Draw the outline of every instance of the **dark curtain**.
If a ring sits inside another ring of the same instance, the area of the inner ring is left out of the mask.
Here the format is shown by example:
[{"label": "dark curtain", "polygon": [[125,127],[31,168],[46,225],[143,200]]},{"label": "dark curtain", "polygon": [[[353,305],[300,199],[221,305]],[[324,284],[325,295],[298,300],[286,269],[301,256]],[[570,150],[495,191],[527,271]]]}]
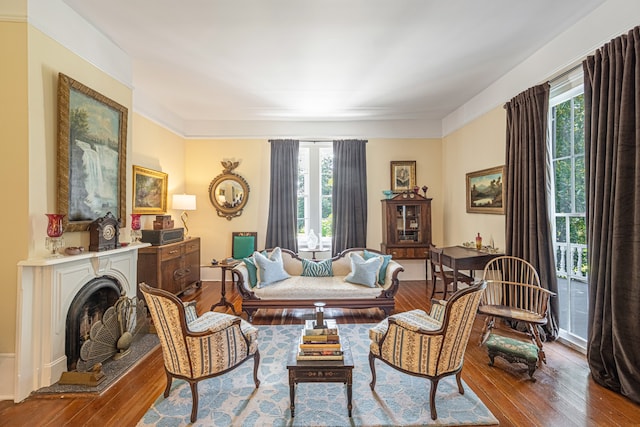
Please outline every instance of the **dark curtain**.
[{"label": "dark curtain", "polygon": [[640,269],[640,63],[640,27],[636,27],[627,34],[613,40],[597,51],[583,62],[585,107],[585,166],[587,202],[587,234],[589,269],[589,303],[588,360],[592,376],[596,382],[640,403]]},{"label": "dark curtain", "polygon": [[[506,160],[506,253],[529,261],[536,269],[540,277],[542,287],[554,292],[558,292],[548,205],[549,177],[547,142],[547,131],[549,96],[549,83],[531,88],[516,96],[505,105],[507,115]],[[557,299],[551,298],[547,325],[542,332],[545,339],[556,339],[558,332],[557,320],[559,315]]]},{"label": "dark curtain", "polygon": [[335,140],[333,144],[333,188],[332,192],[333,206],[333,221],[332,225],[333,235],[333,257],[348,248],[366,247],[367,217],[366,140]]},{"label": "dark curtain", "polygon": [[298,249],[297,242],[297,205],[299,140],[270,140],[271,147],[270,178],[270,188],[269,211],[265,247],[270,248],[279,247],[289,249],[297,253]]}]

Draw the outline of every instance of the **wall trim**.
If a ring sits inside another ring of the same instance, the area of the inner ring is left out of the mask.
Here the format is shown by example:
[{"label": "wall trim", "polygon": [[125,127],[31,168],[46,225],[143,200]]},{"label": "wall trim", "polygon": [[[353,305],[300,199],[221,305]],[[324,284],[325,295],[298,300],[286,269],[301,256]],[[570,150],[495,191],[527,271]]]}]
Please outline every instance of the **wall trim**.
[{"label": "wall trim", "polygon": [[14,400],[14,388],[15,366],[15,353],[0,353],[0,378],[3,378],[3,381],[0,381],[0,400]]}]

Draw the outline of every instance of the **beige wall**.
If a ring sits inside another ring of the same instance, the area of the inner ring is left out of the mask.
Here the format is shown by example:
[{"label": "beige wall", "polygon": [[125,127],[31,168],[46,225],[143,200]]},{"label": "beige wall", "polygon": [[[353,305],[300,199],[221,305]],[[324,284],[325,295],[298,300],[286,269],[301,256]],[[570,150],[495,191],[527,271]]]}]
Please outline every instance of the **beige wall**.
[{"label": "beige wall", "polygon": [[[177,212],[172,209],[172,195],[176,193],[181,194],[185,192],[185,140],[181,137],[139,114],[133,114],[132,135],[132,149],[130,157],[131,164],[163,172],[168,174],[167,204],[168,212],[177,222],[176,226],[181,225],[179,218],[181,212]],[[132,213],[132,166],[128,171],[128,180],[129,195],[127,214]],[[142,215],[141,220],[143,229],[152,229],[152,223],[155,219],[155,215]],[[126,226],[121,241],[129,240],[130,224],[130,217],[125,220]],[[197,201],[202,203],[202,199]]]},{"label": "beige wall", "polygon": [[[11,97],[10,103],[3,100],[0,124],[3,134],[2,155],[6,160],[2,172],[5,183],[11,183],[5,187],[5,200],[12,200],[12,208],[5,210],[7,229],[11,246],[6,246],[5,255],[2,259],[2,282],[6,288],[0,303],[0,353],[13,353],[15,346],[17,283],[17,262],[23,259],[48,255],[44,245],[46,234],[46,213],[56,211],[57,84],[57,72],[62,72],[123,105],[131,112],[132,96],[131,89],[119,83],[39,31],[23,23],[0,23],[0,52],[5,60],[0,72],[3,97]],[[64,235],[66,246],[88,245],[88,233],[69,232]],[[131,154],[131,115],[129,115],[128,140],[127,152]],[[130,195],[129,184],[126,191]],[[128,159],[128,170],[131,163]]]},{"label": "beige wall", "polygon": [[14,352],[17,287],[17,262],[27,256],[29,239],[25,237],[29,234],[29,191],[28,182],[29,169],[28,91],[27,24],[15,22],[0,22],[0,55],[3,64],[0,68],[0,91],[2,98],[0,105],[0,157],[6,159],[0,169],[0,180],[3,184],[3,199],[6,203],[2,212],[4,235],[4,242],[0,264],[0,279],[2,294],[0,301],[0,365],[13,362],[1,355]]},{"label": "beige wall", "polygon": [[445,208],[444,213],[444,239],[441,243],[446,246],[460,244],[466,241],[472,241],[478,232],[483,236],[483,243],[488,244],[492,238],[496,246],[504,250],[505,234],[505,215],[466,213],[466,173],[484,169],[505,164],[506,115],[503,107],[497,107],[460,129],[443,138],[443,192],[442,198]]}]

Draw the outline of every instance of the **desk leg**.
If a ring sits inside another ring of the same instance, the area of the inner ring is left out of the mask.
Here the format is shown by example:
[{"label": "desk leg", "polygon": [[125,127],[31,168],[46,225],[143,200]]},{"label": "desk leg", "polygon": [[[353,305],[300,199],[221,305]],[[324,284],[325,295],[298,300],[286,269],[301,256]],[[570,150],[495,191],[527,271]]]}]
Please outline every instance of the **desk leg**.
[{"label": "desk leg", "polygon": [[222,268],[221,291],[221,297],[220,301],[212,305],[210,310],[213,311],[217,306],[228,307],[232,309],[233,314],[237,316],[234,305],[230,302],[226,300],[226,268]]},{"label": "desk leg", "polygon": [[347,398],[348,406],[347,404],[349,418],[353,417],[352,416],[352,372],[353,371],[349,370],[347,378]]},{"label": "desk leg", "polygon": [[290,405],[291,417],[293,418],[295,415],[295,382],[293,378],[292,379],[292,375],[290,372],[289,378],[290,398]]}]

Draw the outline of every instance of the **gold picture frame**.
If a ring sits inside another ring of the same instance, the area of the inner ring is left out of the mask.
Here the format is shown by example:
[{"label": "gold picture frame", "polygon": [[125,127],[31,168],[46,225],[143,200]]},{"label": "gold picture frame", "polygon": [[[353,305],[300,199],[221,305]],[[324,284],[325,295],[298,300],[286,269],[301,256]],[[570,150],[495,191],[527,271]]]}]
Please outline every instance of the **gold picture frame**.
[{"label": "gold picture frame", "polygon": [[110,212],[119,219],[121,224],[126,214],[126,148],[128,112],[127,108],[62,73],[58,73],[58,138],[57,173],[57,213],[64,215],[63,224],[65,231],[86,231],[90,223]]},{"label": "gold picture frame", "polygon": [[413,189],[416,184],[416,161],[390,161],[390,169],[391,191],[395,193],[401,193],[407,191],[413,191]]},{"label": "gold picture frame", "polygon": [[504,197],[505,191],[505,166],[499,166],[465,174],[466,176],[466,212],[468,213],[505,214],[505,209]]},{"label": "gold picture frame", "polygon": [[166,212],[167,208],[167,197],[168,175],[169,174],[139,166],[133,164],[133,197],[132,210],[134,214],[162,214]]}]

